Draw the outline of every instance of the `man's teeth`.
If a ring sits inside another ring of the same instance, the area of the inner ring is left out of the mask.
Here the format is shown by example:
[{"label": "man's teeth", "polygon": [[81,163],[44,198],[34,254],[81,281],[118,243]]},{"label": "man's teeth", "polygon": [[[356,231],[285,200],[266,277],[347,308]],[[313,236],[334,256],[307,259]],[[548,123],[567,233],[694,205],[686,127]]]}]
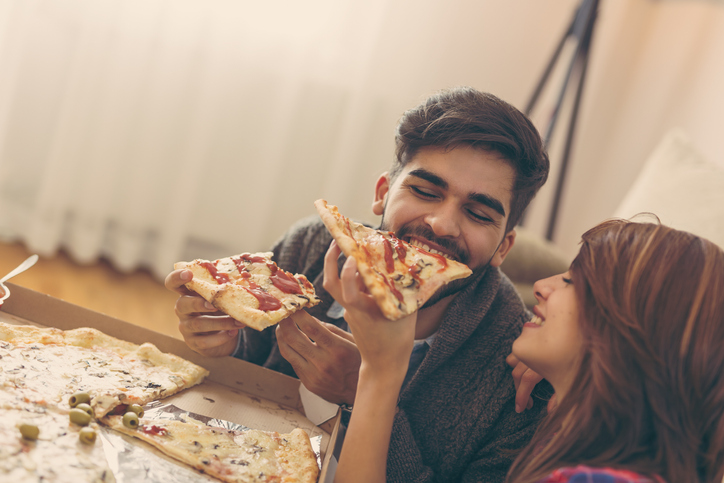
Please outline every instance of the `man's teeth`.
[{"label": "man's teeth", "polygon": [[535,324],[541,326],[544,324],[544,320],[540,317],[536,315],[534,315],[530,322]]},{"label": "man's teeth", "polygon": [[412,245],[420,248],[431,253],[436,254],[443,256],[447,258],[451,258],[446,254],[430,247],[426,244],[420,242],[416,240],[413,240],[409,242]]}]

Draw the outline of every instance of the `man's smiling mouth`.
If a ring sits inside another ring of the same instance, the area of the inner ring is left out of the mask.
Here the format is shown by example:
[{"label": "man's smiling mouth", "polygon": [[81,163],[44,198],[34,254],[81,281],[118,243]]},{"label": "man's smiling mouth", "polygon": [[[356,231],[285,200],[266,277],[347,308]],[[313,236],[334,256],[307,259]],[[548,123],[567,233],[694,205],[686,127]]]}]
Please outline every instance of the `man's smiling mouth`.
[{"label": "man's smiling mouth", "polygon": [[439,255],[451,260],[457,261],[455,257],[452,255],[430,247],[430,246],[416,239],[409,239],[407,242],[414,246],[422,249],[430,253]]}]

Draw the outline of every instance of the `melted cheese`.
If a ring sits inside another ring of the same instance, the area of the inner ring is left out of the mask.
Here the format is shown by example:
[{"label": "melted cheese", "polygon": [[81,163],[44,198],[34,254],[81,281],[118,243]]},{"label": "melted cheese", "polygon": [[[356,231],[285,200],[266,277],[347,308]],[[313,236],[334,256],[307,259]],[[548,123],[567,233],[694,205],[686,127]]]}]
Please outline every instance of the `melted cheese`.
[{"label": "melted cheese", "polygon": [[133,358],[124,358],[110,351],[99,349],[89,349],[75,346],[30,344],[13,344],[0,340],[0,387],[21,399],[43,404],[57,405],[62,408],[69,408],[67,398],[77,391],[89,392],[97,418],[119,403],[146,402],[163,397],[164,393],[176,391],[184,383],[180,377],[163,366],[156,366],[145,360]]},{"label": "melted cheese", "polygon": [[[207,426],[190,422],[142,419],[137,430],[124,427],[120,416],[107,416],[103,421],[112,428],[147,442],[167,454],[204,472],[227,481],[250,483],[273,481],[303,481],[291,477],[284,461],[280,460],[280,456],[285,456],[292,452],[292,441],[277,433],[252,430],[242,432]],[[289,475],[290,479],[278,479]],[[316,464],[312,452],[312,462]]]},{"label": "melted cheese", "polygon": [[[50,410],[40,406],[25,403],[25,409],[0,409],[0,480],[14,483],[27,482],[50,481],[61,483],[69,482],[114,482],[115,478],[107,465],[100,441],[92,445],[80,443],[78,437],[79,427],[69,423],[68,413]],[[40,429],[39,439],[35,441],[28,441],[22,438],[17,427],[22,422],[36,424]]]}]

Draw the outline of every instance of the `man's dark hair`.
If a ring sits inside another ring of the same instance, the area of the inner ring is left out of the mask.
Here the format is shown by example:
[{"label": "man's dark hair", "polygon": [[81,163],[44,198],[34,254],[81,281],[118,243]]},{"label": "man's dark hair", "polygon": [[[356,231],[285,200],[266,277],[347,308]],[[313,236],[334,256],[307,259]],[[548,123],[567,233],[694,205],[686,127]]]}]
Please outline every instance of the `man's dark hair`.
[{"label": "man's dark hair", "polygon": [[451,149],[461,145],[466,145],[497,153],[510,163],[516,173],[511,200],[510,214],[506,228],[507,233],[519,222],[524,210],[546,180],[549,172],[549,160],[538,131],[527,117],[513,106],[490,94],[481,92],[469,87],[456,87],[436,93],[419,106],[405,112],[398,125],[395,139],[396,147],[396,158],[389,173],[391,182],[423,147],[439,147]]}]

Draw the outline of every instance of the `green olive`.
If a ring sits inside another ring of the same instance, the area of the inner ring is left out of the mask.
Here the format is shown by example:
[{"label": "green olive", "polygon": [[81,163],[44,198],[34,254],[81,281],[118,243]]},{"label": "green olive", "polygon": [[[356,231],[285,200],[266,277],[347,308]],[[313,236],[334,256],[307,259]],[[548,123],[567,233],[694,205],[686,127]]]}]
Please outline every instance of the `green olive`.
[{"label": "green olive", "polygon": [[122,420],[124,425],[125,426],[131,429],[136,429],[139,424],[139,416],[134,412],[130,411],[125,413]]},{"label": "green olive", "polygon": [[94,444],[96,439],[96,432],[93,428],[87,427],[83,427],[79,432],[79,439],[81,443],[88,444]]},{"label": "green olive", "polygon": [[90,394],[83,392],[78,392],[72,395],[71,395],[68,402],[71,408],[75,408],[79,404],[86,403],[90,403]]},{"label": "green olive", "polygon": [[87,426],[91,421],[91,416],[86,412],[83,409],[75,408],[70,410],[69,417],[71,422],[77,425],[82,426]]},{"label": "green olive", "polygon": [[75,409],[80,409],[89,414],[93,419],[94,415],[94,411],[90,405],[86,403],[81,403],[76,406]]},{"label": "green olive", "polygon": [[37,425],[28,423],[21,423],[19,426],[19,430],[23,438],[30,440],[37,440],[39,435],[39,429]]},{"label": "green olive", "polygon": [[130,404],[132,405],[128,406],[127,410],[135,413],[140,418],[142,418],[145,414],[143,409],[140,405],[134,404]]}]

